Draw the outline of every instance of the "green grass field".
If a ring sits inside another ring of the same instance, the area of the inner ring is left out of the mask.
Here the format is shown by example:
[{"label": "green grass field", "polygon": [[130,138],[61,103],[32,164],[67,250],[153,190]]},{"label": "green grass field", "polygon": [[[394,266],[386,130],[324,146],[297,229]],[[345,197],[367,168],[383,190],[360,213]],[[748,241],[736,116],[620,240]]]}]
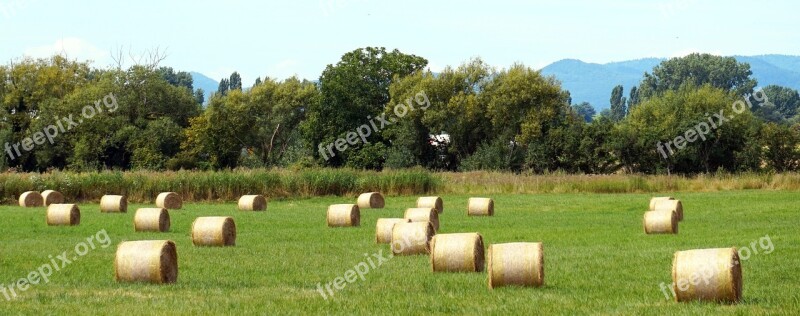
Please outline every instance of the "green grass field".
[{"label": "green grass field", "polygon": [[[0,314],[327,314],[525,314],[529,315],[552,314],[800,314],[800,248],[798,192],[766,191],[734,191],[713,193],[675,193],[683,202],[686,214],[678,235],[644,235],[641,222],[651,194],[585,194],[495,195],[496,215],[487,219],[466,217],[467,195],[444,195],[445,210],[441,217],[441,233],[480,232],[486,244],[520,241],[542,241],[545,249],[545,287],[488,289],[486,273],[432,273],[427,256],[395,257],[386,262],[326,300],[317,292],[317,284],[329,283],[366,259],[364,254],[390,253],[388,245],[374,244],[375,221],[381,217],[402,217],[405,208],[414,206],[415,197],[390,197],[384,210],[362,210],[362,225],[358,228],[327,228],[324,221],[327,204],[354,202],[351,198],[330,197],[270,202],[267,212],[239,212],[234,204],[191,204],[178,211],[171,211],[172,228],[169,233],[134,233],[131,225],[135,209],[145,205],[131,205],[127,214],[101,214],[97,204],[81,204],[82,217],[80,227],[46,227],[44,208],[30,209],[0,205],[0,282],[7,287],[65,251],[73,255],[75,246],[105,228],[112,242],[108,248],[97,247],[49,277],[49,283],[33,285],[8,302],[0,293]],[[743,263],[744,285],[743,302],[735,306],[706,303],[678,303],[666,299],[659,287],[660,282],[670,283],[673,252],[686,249],[748,246],[768,234],[774,248],[769,255],[756,243],[759,252]],[[173,285],[123,284],[114,281],[113,260],[117,244],[124,240],[169,239],[177,243],[179,262],[179,281]],[[237,246],[226,248],[198,248],[190,242],[190,226],[196,216],[225,215],[234,217],[238,228]]]}]

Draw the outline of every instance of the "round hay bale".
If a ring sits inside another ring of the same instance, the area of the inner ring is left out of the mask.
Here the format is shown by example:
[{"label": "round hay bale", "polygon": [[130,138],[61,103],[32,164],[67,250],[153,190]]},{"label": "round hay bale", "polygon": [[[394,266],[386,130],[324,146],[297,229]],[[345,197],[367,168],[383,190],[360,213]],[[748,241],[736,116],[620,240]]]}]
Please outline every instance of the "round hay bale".
[{"label": "round hay bale", "polygon": [[178,272],[178,261],[176,247],[174,241],[162,240],[132,241],[121,242],[118,247],[115,255],[114,268],[116,281],[121,282],[146,282],[159,284],[172,283],[177,282]]},{"label": "round hay bale", "polygon": [[44,201],[42,195],[37,191],[28,191],[23,193],[19,197],[19,206],[24,207],[40,207],[44,205]]},{"label": "round hay bale", "polygon": [[544,285],[544,262],[543,245],[539,242],[534,243],[524,242],[508,243],[490,245],[488,249],[488,284],[489,288],[513,285],[515,286],[538,287]]},{"label": "round hay bale", "polygon": [[672,197],[652,197],[649,204],[649,211],[654,211],[655,209],[656,204],[660,201],[665,200],[674,200],[674,198]]},{"label": "round hay bale", "polygon": [[141,208],[136,211],[134,218],[134,228],[136,232],[165,232],[169,231],[171,222],[170,221],[170,217],[167,209],[161,208]]},{"label": "round hay bale", "polygon": [[233,218],[221,216],[222,217],[199,217],[192,223],[192,241],[195,246],[235,246],[236,236],[236,227]]},{"label": "round hay bale", "polygon": [[327,225],[330,227],[356,227],[360,226],[360,206],[353,204],[336,204],[334,205],[330,205],[327,211]]},{"label": "round hay bale", "polygon": [[48,206],[52,204],[60,204],[64,203],[64,198],[63,194],[57,191],[51,190],[46,190],[41,193],[43,200],[44,206]]},{"label": "round hay bale", "polygon": [[456,233],[454,234],[438,234],[433,237],[430,244],[431,251],[430,260],[433,272],[482,272],[484,268],[484,263],[485,259],[483,237],[477,233]]},{"label": "round hay bale", "polygon": [[409,223],[396,223],[392,229],[392,237],[391,246],[393,255],[413,255],[430,253],[430,240],[436,233],[431,222],[411,222]]},{"label": "round hay bale", "polygon": [[382,194],[378,192],[371,192],[367,193],[364,193],[359,196],[357,202],[358,207],[362,209],[373,208],[384,208],[385,204],[384,198]]},{"label": "round hay bale", "polygon": [[392,230],[395,224],[402,223],[407,223],[412,221],[407,219],[391,218],[378,218],[376,225],[376,243],[381,244],[387,244],[391,243],[392,235]]},{"label": "round hay bale", "polygon": [[682,204],[680,200],[660,200],[656,202],[654,211],[675,211],[677,215],[678,221],[683,221],[683,211]]},{"label": "round hay bale", "polygon": [[430,197],[420,197],[417,199],[416,206],[418,208],[434,208],[439,213],[443,213],[443,201],[440,197],[436,196],[432,196]]},{"label": "round hay bale", "polygon": [[404,214],[404,218],[409,220],[412,222],[431,222],[434,228],[438,233],[440,225],[438,214],[436,210],[432,208],[408,208]]},{"label": "round hay bale", "polygon": [[100,211],[106,213],[127,213],[127,200],[125,196],[121,195],[105,195],[101,198],[100,207]]},{"label": "round hay bale", "polygon": [[245,195],[239,198],[238,205],[239,210],[244,211],[262,211],[266,210],[267,206],[267,201],[265,197],[261,195]]},{"label": "round hay bale", "polygon": [[75,226],[80,224],[80,211],[76,204],[52,204],[47,208],[46,217],[46,223],[50,226]]},{"label": "round hay bale", "polygon": [[643,223],[645,234],[678,234],[678,224],[677,213],[674,211],[649,211],[644,213]]},{"label": "round hay bale", "polygon": [[493,199],[489,198],[469,198],[468,203],[468,216],[493,216],[494,212],[494,204]]},{"label": "round hay bale", "polygon": [[721,248],[717,249],[705,249],[682,251],[675,252],[672,267],[673,288],[677,302],[702,301],[737,303],[741,300],[742,290],[742,275],[741,264],[736,248]]},{"label": "round hay bale", "polygon": [[172,209],[182,209],[182,200],[180,196],[176,193],[172,192],[161,192],[157,197],[156,202],[156,206],[161,208]]}]

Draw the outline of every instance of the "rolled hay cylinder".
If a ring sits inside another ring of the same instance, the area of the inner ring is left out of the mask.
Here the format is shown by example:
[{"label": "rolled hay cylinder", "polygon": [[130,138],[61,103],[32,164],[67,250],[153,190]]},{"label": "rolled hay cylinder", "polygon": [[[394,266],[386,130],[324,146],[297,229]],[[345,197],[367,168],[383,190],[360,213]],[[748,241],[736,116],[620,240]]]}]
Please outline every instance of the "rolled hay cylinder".
[{"label": "rolled hay cylinder", "polygon": [[105,195],[101,198],[100,207],[101,212],[108,213],[127,213],[127,198],[122,195]]},{"label": "rolled hay cylinder", "polygon": [[392,229],[392,237],[391,246],[393,255],[414,255],[430,253],[430,241],[436,233],[431,222],[410,222],[408,223],[396,223]]},{"label": "rolled hay cylinder", "polygon": [[477,233],[455,233],[453,234],[438,234],[433,237],[430,244],[431,251],[430,260],[433,272],[482,272],[484,269],[485,256],[483,239],[481,235]]},{"label": "rolled hay cylinder", "polygon": [[674,211],[665,211],[649,211],[644,213],[643,223],[645,234],[678,234],[678,224],[677,213]]},{"label": "rolled hay cylinder", "polygon": [[494,203],[493,199],[489,198],[470,198],[468,201],[468,216],[493,216],[494,212]]},{"label": "rolled hay cylinder", "polygon": [[741,300],[742,290],[742,273],[740,260],[736,248],[719,248],[717,249],[701,249],[675,252],[672,267],[673,288],[677,302],[702,301],[737,303]]},{"label": "rolled hay cylinder", "polygon": [[384,198],[382,194],[378,192],[370,192],[368,193],[364,193],[359,196],[357,202],[358,207],[362,209],[375,208],[384,208],[385,204]]},{"label": "rolled hay cylinder", "polygon": [[168,210],[163,208],[141,208],[136,211],[134,218],[134,228],[136,232],[168,232],[171,224]]},{"label": "rolled hay cylinder", "polygon": [[47,208],[46,217],[46,223],[50,226],[75,226],[80,224],[80,211],[76,204],[52,204]]},{"label": "rolled hay cylinder", "polygon": [[330,227],[356,227],[360,226],[360,206],[353,204],[336,204],[334,205],[330,205],[327,211],[327,225]]},{"label": "rolled hay cylinder", "polygon": [[395,224],[402,223],[407,223],[412,222],[407,219],[393,218],[378,218],[376,225],[376,243],[381,244],[390,244],[392,239],[392,231]]},{"label": "rolled hay cylinder", "polygon": [[182,209],[182,199],[177,193],[173,192],[161,192],[157,197],[156,202],[156,206],[161,208],[170,209]]},{"label": "rolled hay cylinder", "polygon": [[145,241],[131,241],[121,242],[118,247],[115,255],[114,268],[116,281],[121,282],[146,282],[160,284],[173,283],[177,281],[178,273],[178,261],[176,247],[174,241],[162,240],[147,240]]},{"label": "rolled hay cylinder", "polygon": [[443,213],[443,201],[440,197],[436,196],[432,196],[430,197],[420,197],[417,199],[416,206],[418,208],[434,208],[439,213]]},{"label": "rolled hay cylinder", "polygon": [[236,227],[233,218],[229,217],[199,217],[192,223],[192,238],[194,246],[235,246],[236,234]]},{"label": "rolled hay cylinder", "polygon": [[654,211],[675,211],[677,215],[678,221],[682,221],[684,217],[683,212],[682,204],[680,200],[661,200],[656,202]]},{"label": "rolled hay cylinder", "polygon": [[408,219],[412,222],[430,222],[438,233],[440,227],[440,223],[437,211],[432,208],[410,208],[405,210],[404,217],[406,219]]},{"label": "rolled hay cylinder", "polygon": [[238,205],[239,210],[244,211],[261,211],[266,210],[267,206],[267,201],[265,197],[261,195],[245,195],[239,198]]},{"label": "rolled hay cylinder", "polygon": [[543,245],[539,242],[534,243],[528,242],[493,244],[488,247],[488,264],[487,262],[488,284],[489,288],[508,286],[541,287],[544,283],[544,262]]},{"label": "rolled hay cylinder", "polygon": [[649,211],[654,211],[655,209],[656,204],[660,201],[665,200],[674,200],[674,198],[672,197],[652,197],[649,204]]},{"label": "rolled hay cylinder", "polygon": [[52,204],[63,204],[64,202],[64,198],[63,194],[57,191],[51,190],[46,190],[41,193],[43,200],[44,206],[48,206]]},{"label": "rolled hay cylinder", "polygon": [[23,193],[19,197],[19,206],[24,207],[40,207],[44,205],[44,201],[42,195],[37,191],[28,191]]}]

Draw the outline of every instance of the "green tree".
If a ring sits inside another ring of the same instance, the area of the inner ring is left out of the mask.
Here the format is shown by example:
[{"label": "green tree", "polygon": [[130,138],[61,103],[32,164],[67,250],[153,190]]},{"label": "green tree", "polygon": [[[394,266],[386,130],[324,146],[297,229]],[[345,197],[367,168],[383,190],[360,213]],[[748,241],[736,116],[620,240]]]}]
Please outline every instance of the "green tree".
[{"label": "green tree", "polygon": [[770,85],[763,88],[762,91],[768,98],[771,104],[773,104],[776,110],[783,119],[789,119],[798,114],[798,108],[800,108],[800,95],[797,90],[785,87],[774,85]]},{"label": "green tree", "polygon": [[624,96],[623,97],[624,90],[623,86],[617,85],[612,91],[610,102],[611,118],[615,121],[620,121],[625,117],[627,113],[626,104],[626,100]]},{"label": "green tree", "polygon": [[[418,56],[404,54],[397,50],[387,52],[384,48],[369,47],[346,53],[336,65],[328,65],[322,74],[319,81],[321,96],[321,102],[309,108],[308,117],[303,126],[304,135],[314,150],[315,156],[319,158],[324,150],[315,150],[343,137],[357,127],[367,123],[375,117],[379,116],[390,99],[389,87],[392,82],[421,70],[427,65],[427,60]],[[355,155],[361,147],[355,146],[342,153],[337,154],[325,161],[327,165],[340,166],[345,164],[348,155]],[[370,142],[384,142],[383,138],[377,130],[370,138]]]},{"label": "green tree", "polygon": [[205,102],[205,92],[203,89],[199,88],[194,92],[194,98],[196,102],[200,105],[203,105]]},{"label": "green tree", "polygon": [[[734,172],[743,165],[740,153],[747,148],[747,144],[756,141],[747,131],[758,122],[746,108],[736,115],[731,106],[737,99],[736,94],[708,85],[698,88],[687,85],[676,91],[667,91],[664,95],[651,98],[644,101],[631,112],[628,118],[614,128],[614,149],[621,162],[629,171],[650,173],[662,171],[684,173],[711,172],[720,168]],[[716,116],[720,114],[724,116],[724,120]]]},{"label": "green tree", "polygon": [[627,111],[629,112],[637,105],[641,102],[638,88],[639,87],[633,86],[630,91],[628,100]]},{"label": "green tree", "polygon": [[748,63],[740,63],[733,57],[723,57],[706,54],[693,53],[684,57],[673,58],[665,61],[654,68],[652,73],[645,73],[644,78],[640,85],[639,93],[642,100],[656,96],[670,90],[674,91],[686,84],[698,87],[708,84],[713,87],[732,92],[740,97],[752,93],[754,88],[757,84],[756,80],[751,78],[752,73]]},{"label": "green tree", "polygon": [[233,72],[230,77],[229,82],[229,90],[242,90],[243,85],[242,84],[242,80],[240,74],[237,72]]},{"label": "green tree", "polygon": [[229,79],[225,78],[224,78],[219,82],[217,93],[223,96],[227,95],[228,91],[232,90],[231,87]]},{"label": "green tree", "polygon": [[778,125],[774,123],[769,123],[764,126],[761,132],[761,138],[764,149],[764,159],[768,167],[778,172],[795,171],[799,168],[800,150],[797,149],[800,144],[800,134],[798,129],[783,125]]},{"label": "green tree", "polygon": [[583,102],[579,104],[577,104],[572,106],[573,110],[581,117],[582,117],[585,122],[592,122],[593,118],[596,114],[596,112],[594,108],[587,102]]}]

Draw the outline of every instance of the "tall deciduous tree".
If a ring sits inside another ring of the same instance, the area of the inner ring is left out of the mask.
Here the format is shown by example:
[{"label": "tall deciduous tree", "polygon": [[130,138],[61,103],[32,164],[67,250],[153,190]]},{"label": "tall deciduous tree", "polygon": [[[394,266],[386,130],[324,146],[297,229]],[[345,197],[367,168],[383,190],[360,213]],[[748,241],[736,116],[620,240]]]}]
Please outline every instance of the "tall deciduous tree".
[{"label": "tall deciduous tree", "polygon": [[646,73],[639,89],[640,97],[646,99],[663,93],[669,90],[678,90],[682,85],[689,84],[696,87],[707,85],[734,93],[740,96],[752,93],[754,88],[757,84],[756,80],[750,77],[752,74],[749,63],[740,63],[733,57],[723,57],[706,54],[693,53],[684,57],[674,58],[665,61],[654,68],[652,73]]},{"label": "tall deciduous tree", "polygon": [[242,90],[242,80],[240,74],[237,72],[233,72],[230,77],[229,82],[229,90]]},{"label": "tall deciduous tree", "polygon": [[[357,127],[368,122],[381,113],[390,99],[389,86],[394,80],[407,76],[423,69],[427,64],[427,60],[421,57],[405,54],[397,50],[388,51],[384,48],[368,47],[346,53],[336,65],[328,65],[322,74],[319,81],[321,96],[321,103],[309,108],[308,119],[303,126],[304,134],[314,148],[315,155],[320,158],[320,153],[315,149],[320,145],[324,146],[346,135]],[[346,164],[346,156],[357,155],[359,147],[355,146],[343,153],[337,154],[325,162],[330,165],[339,166]],[[370,138],[372,142],[383,142],[383,138],[377,130]]]},{"label": "tall deciduous tree", "polygon": [[619,85],[612,89],[610,101],[611,118],[615,121],[619,121],[623,119],[627,114],[626,103],[626,98],[623,96],[624,90],[623,86]]}]

